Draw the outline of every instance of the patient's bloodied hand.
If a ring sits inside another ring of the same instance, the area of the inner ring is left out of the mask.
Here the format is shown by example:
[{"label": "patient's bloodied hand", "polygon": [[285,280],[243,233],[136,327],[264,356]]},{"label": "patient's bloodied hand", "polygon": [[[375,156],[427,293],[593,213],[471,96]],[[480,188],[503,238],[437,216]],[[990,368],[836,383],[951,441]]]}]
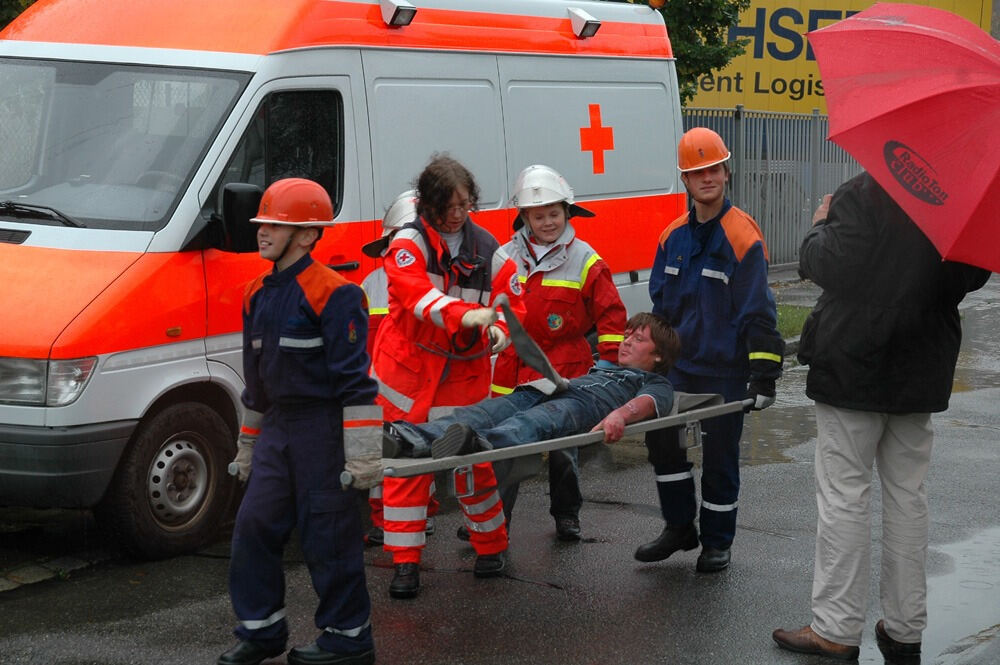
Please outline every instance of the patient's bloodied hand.
[{"label": "patient's bloodied hand", "polygon": [[616,411],[613,411],[594,427],[591,431],[599,431],[603,430],[605,434],[604,443],[612,443],[621,439],[624,434],[625,424],[625,418]]}]

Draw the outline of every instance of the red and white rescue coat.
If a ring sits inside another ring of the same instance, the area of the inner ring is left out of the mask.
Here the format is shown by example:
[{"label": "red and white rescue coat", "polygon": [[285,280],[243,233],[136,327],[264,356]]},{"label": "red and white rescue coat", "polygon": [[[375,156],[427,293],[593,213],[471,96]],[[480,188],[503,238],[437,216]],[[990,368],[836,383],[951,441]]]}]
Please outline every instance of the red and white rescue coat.
[{"label": "red and white rescue coat", "polygon": [[[489,396],[490,342],[484,330],[462,328],[461,317],[470,310],[491,305],[499,293],[505,293],[519,318],[524,313],[516,266],[489,232],[467,219],[458,253],[453,257],[438,232],[419,218],[396,233],[385,255],[384,265],[388,283],[388,312],[378,328],[371,373],[380,385],[377,401],[383,408],[385,420],[426,421],[434,409],[472,404]],[[418,563],[425,540],[427,508],[433,476],[428,475],[409,478],[386,478],[383,487],[385,549],[393,553],[394,563]],[[458,498],[470,533],[470,542],[480,555],[497,553],[507,548],[506,526],[491,464],[484,464],[473,467],[470,495]],[[509,334],[502,314],[496,325]]]},{"label": "red and white rescue coat", "polygon": [[[597,349],[601,359],[617,363],[618,348],[624,337],[626,310],[614,284],[609,266],[588,243],[576,237],[572,226],[568,223],[563,233],[542,257],[537,257],[529,240],[527,226],[522,226],[502,249],[515,261],[523,288],[522,298],[527,312],[523,319],[524,328],[538,344],[559,374],[569,379],[586,374],[593,365],[592,351],[586,335],[595,326],[597,333]],[[518,385],[541,378],[537,372],[524,364],[513,348],[509,346],[496,360],[491,388],[493,395],[508,394]]]}]

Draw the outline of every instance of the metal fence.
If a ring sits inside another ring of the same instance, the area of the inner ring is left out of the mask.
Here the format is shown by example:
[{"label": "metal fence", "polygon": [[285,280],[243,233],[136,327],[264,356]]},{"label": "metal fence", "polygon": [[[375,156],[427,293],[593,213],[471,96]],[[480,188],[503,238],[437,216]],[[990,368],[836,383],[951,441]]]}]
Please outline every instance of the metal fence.
[{"label": "metal fence", "polygon": [[840,184],[863,170],[845,151],[826,139],[828,128],[827,118],[816,110],[811,114],[748,111],[737,105],[735,109],[687,108],[683,110],[684,130],[697,126],[709,127],[720,134],[733,154],[730,198],[735,205],[752,215],[761,227],[767,243],[772,266],[797,262],[799,246],[804,235],[810,227],[812,215],[824,193],[832,193]]}]

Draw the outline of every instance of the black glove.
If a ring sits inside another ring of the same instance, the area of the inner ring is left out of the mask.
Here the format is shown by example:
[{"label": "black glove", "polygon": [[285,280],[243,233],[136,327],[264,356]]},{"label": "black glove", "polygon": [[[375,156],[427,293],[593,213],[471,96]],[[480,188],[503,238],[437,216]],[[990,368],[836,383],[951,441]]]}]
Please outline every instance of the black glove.
[{"label": "black glove", "polygon": [[748,413],[752,410],[763,410],[774,403],[776,393],[774,380],[759,379],[750,381],[748,388],[746,399],[753,400],[753,404],[744,407],[744,412]]}]

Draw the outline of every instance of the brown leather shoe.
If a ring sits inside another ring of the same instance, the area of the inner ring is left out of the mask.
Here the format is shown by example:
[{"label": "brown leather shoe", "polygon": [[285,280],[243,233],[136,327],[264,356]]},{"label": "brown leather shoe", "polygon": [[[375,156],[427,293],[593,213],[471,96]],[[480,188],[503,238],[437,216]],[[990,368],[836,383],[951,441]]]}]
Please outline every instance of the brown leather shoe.
[{"label": "brown leather shoe", "polygon": [[846,661],[856,660],[859,655],[859,647],[838,644],[825,639],[814,632],[810,626],[806,626],[796,631],[787,631],[779,628],[773,632],[772,637],[779,647],[795,652],[807,654],[815,654]]}]

